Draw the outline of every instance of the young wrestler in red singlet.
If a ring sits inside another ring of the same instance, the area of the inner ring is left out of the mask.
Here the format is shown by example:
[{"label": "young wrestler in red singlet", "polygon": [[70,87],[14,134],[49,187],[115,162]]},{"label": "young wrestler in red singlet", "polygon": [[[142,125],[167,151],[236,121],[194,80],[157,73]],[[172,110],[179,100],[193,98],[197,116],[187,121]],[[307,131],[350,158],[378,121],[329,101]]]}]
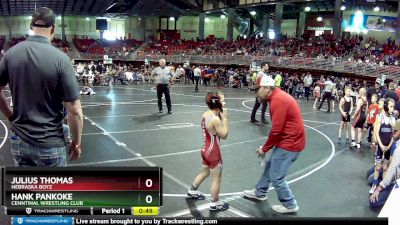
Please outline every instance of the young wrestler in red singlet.
[{"label": "young wrestler in red singlet", "polygon": [[206,103],[210,109],[203,114],[201,125],[204,139],[204,144],[201,150],[201,154],[203,161],[200,174],[196,176],[190,189],[187,194],[190,197],[196,199],[204,199],[204,195],[199,192],[198,188],[204,180],[206,178],[211,174],[212,179],[211,188],[211,197],[210,210],[224,210],[229,208],[229,204],[219,200],[219,195],[222,172],[222,159],[219,144],[219,138],[226,139],[228,134],[228,122],[226,109],[222,109],[225,103],[223,94],[209,92],[206,97]]}]

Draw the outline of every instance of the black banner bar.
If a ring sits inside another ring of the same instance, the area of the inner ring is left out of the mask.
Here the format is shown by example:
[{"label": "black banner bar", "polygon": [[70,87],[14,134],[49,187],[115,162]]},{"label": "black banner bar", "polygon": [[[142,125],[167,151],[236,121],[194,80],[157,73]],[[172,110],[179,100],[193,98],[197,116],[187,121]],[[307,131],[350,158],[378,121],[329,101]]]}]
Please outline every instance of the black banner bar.
[{"label": "black banner bar", "polygon": [[[312,225],[336,225],[347,224],[358,225],[356,224],[363,225],[388,225],[388,218],[303,218],[299,217],[295,218],[284,218],[280,219],[276,218],[275,219],[255,218],[232,219],[232,218],[217,218],[218,225],[245,224],[266,225],[264,224],[273,225],[297,225],[301,224]],[[175,218],[170,218],[173,220]],[[163,224],[168,224],[167,222]]]},{"label": "black banner bar", "polygon": [[99,224],[132,225],[134,224],[139,225],[143,224],[150,225],[185,224],[195,224],[202,225],[206,224],[211,225],[230,225],[234,224],[253,225],[299,225],[303,224],[308,225],[339,225],[343,224],[362,225],[388,225],[388,218],[303,218],[299,217],[295,218],[281,218],[283,219],[276,218],[272,219],[260,218],[204,218],[199,219],[193,218],[173,218],[151,217],[147,218],[137,217],[124,217],[111,217],[107,218],[101,217],[75,217],[75,224],[90,224]]}]

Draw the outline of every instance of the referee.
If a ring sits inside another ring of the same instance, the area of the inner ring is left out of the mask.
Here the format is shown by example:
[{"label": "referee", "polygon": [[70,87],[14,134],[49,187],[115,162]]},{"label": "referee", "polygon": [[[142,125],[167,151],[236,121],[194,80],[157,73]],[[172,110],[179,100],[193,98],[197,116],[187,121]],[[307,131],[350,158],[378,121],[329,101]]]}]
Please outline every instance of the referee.
[{"label": "referee", "polygon": [[[250,123],[251,122],[252,123],[260,122],[255,118],[256,114],[256,113],[260,106],[262,105],[261,119],[263,124],[267,123],[266,118],[265,120],[265,115],[268,104],[266,100],[258,97],[256,97],[255,103],[252,110]],[[261,78],[262,76],[267,75],[266,73],[268,72],[269,68],[268,64],[265,62],[264,61],[261,65],[261,69],[258,73],[257,75],[257,79]]]},{"label": "referee", "polygon": [[172,114],[171,109],[171,101],[170,97],[169,86],[171,83],[171,77],[173,76],[171,72],[168,68],[165,67],[166,63],[165,59],[161,59],[160,58],[159,63],[160,66],[155,68],[152,72],[152,75],[156,75],[156,79],[157,95],[158,101],[159,113],[163,113],[162,106],[162,102],[161,100],[163,93],[165,97],[168,110],[168,114]]}]

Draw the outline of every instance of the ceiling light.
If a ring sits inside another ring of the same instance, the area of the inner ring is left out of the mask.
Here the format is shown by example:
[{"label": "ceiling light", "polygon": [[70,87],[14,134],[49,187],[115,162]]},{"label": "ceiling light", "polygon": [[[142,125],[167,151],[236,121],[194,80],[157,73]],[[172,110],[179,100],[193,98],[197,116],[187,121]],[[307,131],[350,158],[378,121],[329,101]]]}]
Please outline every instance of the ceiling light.
[{"label": "ceiling light", "polygon": [[222,19],[225,19],[226,17],[227,16],[223,14],[219,17]]},{"label": "ceiling light", "polygon": [[385,23],[386,21],[386,19],[381,20]]},{"label": "ceiling light", "polygon": [[341,5],[341,9],[343,12],[346,8],[347,7],[343,5],[342,7]]},{"label": "ceiling light", "polygon": [[88,17],[86,17],[86,21],[89,21],[91,19]]},{"label": "ceiling light", "polygon": [[171,21],[175,21],[175,18],[174,17],[170,17],[169,20]]},{"label": "ceiling light", "polygon": [[117,4],[118,3],[113,3],[113,4],[109,6],[106,10],[107,11],[111,8]]},{"label": "ceiling light", "polygon": [[256,11],[252,10],[254,11],[250,11],[250,13],[253,17],[254,16],[256,15]]},{"label": "ceiling light", "polygon": [[307,6],[306,8],[305,6],[305,11],[308,12],[312,9],[311,8]]},{"label": "ceiling light", "polygon": [[322,17],[318,16],[320,17],[317,17],[317,21],[320,21],[318,22],[322,21]]},{"label": "ceiling light", "polygon": [[374,11],[376,12],[380,11],[380,7],[376,6],[375,8],[374,6]]}]

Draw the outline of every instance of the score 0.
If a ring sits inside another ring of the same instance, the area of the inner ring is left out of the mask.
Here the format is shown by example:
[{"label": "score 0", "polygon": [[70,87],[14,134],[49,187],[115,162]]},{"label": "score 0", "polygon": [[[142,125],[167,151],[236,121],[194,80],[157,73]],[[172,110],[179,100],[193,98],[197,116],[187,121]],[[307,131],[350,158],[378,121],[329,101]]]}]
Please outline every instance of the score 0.
[{"label": "score 0", "polygon": [[143,179],[141,177],[140,185],[140,189],[143,190],[159,190],[159,183],[158,178],[154,177],[147,177]]},{"label": "score 0", "polygon": [[[145,184],[146,188],[152,189],[153,185],[153,180],[150,178],[149,178],[145,180]],[[151,204],[153,201],[153,199],[151,195],[146,195],[145,200],[147,204]]]},{"label": "score 0", "polygon": [[144,191],[150,191],[148,192],[144,192],[141,196],[141,203],[147,205],[155,206],[159,204],[159,197],[158,199],[159,191],[159,183],[158,178],[154,177],[147,177],[143,179],[141,179],[140,189]]},{"label": "score 0", "polygon": [[153,180],[150,178],[149,178],[145,180],[145,184],[146,188],[150,188],[150,190],[153,186]]}]

